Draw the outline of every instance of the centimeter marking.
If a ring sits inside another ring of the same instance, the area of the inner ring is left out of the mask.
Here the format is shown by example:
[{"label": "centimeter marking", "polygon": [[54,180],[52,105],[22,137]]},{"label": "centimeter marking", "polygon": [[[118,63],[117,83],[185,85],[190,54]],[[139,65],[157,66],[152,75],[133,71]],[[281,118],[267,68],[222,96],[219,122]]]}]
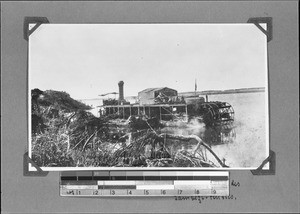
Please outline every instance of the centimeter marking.
[{"label": "centimeter marking", "polygon": [[74,190],[61,189],[61,196],[86,196],[90,197],[109,196],[228,196],[229,194],[229,190],[223,189],[225,190],[221,190],[197,189],[176,189],[172,190],[168,189],[155,189],[157,190],[151,189],[138,190],[134,189],[118,189],[102,190],[80,189],[72,189]]},{"label": "centimeter marking", "polygon": [[[93,177],[80,177],[74,172],[76,174],[68,174],[70,179],[62,173],[60,183],[60,196],[85,196],[89,197],[110,196],[185,196],[229,196],[229,172],[209,172],[209,176],[201,171],[202,174],[196,173],[196,176],[192,176],[193,181],[186,178],[191,178],[190,174],[185,174],[185,176],[176,176],[175,181],[173,176],[155,176],[151,176],[151,179],[147,179],[147,176],[143,176],[143,180],[131,180],[123,176],[119,179],[115,177],[109,177],[109,180],[99,180],[99,176],[95,178]],[[73,175],[77,176],[76,180]],[[149,175],[148,171],[145,175]]]}]

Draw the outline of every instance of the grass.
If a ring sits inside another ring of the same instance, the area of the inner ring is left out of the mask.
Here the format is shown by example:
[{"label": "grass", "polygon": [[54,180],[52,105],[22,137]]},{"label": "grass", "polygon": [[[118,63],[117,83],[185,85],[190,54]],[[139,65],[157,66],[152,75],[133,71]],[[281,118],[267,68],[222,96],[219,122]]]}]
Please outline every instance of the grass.
[{"label": "grass", "polygon": [[[105,117],[97,118],[87,111],[89,107],[79,102],[72,99],[66,92],[49,91],[44,92],[43,100],[38,100],[39,110],[39,114],[46,128],[42,131],[32,134],[32,159],[38,166],[45,167],[208,167],[215,166],[199,154],[192,154],[185,151],[178,151],[173,154],[170,153],[169,149],[165,146],[163,138],[157,135],[155,129],[149,127],[143,130],[139,130],[131,124],[125,124],[111,117]],[[54,115],[53,112],[59,112]],[[32,113],[37,115],[37,112]]]}]

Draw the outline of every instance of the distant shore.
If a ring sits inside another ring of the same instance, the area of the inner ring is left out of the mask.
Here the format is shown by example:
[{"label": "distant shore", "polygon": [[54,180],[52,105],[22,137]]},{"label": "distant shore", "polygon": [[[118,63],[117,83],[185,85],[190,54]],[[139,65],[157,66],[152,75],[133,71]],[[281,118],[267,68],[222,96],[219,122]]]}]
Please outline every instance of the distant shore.
[{"label": "distant shore", "polygon": [[[255,88],[246,88],[234,89],[220,90],[216,90],[198,91],[182,92],[178,92],[178,96],[182,96],[187,97],[198,95],[196,96],[203,95],[209,95],[226,94],[245,93],[252,93],[261,92],[265,92],[265,87],[257,87]],[[99,100],[103,100],[103,98],[92,98],[90,99],[77,99],[84,102],[86,102]],[[125,99],[132,100],[138,99],[137,98],[137,96],[125,96]]]},{"label": "distant shore", "polygon": [[228,94],[245,93],[250,93],[261,92],[265,92],[265,88],[263,87],[258,87],[256,88],[245,88],[237,89],[219,90],[209,90],[205,91],[181,92],[178,93],[178,96],[182,96],[186,97],[198,95],[209,95],[224,94]]}]

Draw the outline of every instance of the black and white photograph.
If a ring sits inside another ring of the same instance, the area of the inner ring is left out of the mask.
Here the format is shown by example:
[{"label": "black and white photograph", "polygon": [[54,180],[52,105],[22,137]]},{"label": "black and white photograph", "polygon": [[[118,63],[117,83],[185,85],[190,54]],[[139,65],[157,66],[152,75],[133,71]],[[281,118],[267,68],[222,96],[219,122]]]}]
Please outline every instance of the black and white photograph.
[{"label": "black and white photograph", "polygon": [[258,27],[251,23],[241,24],[190,24],[42,24],[29,36],[28,49],[28,115],[29,157],[42,169],[46,171],[66,170],[123,169],[178,169],[257,169],[269,155],[268,63],[267,52],[267,37]]}]

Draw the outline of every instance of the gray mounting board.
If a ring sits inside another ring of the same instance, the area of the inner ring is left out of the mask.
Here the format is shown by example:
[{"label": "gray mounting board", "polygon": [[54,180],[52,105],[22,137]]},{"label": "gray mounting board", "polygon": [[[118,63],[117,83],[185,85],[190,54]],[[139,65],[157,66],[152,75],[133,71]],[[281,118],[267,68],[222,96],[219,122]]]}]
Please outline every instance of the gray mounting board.
[{"label": "gray mounting board", "polygon": [[[2,81],[1,116],[1,208],[3,213],[57,213],[61,212],[80,213],[117,213],[126,212],[133,213],[158,212],[162,213],[237,212],[299,212],[299,80],[298,1],[266,1],[262,2],[242,1],[222,1],[216,2],[184,1],[162,2],[155,1],[149,2],[134,1],[128,2],[94,2],[66,1],[64,2],[1,2],[1,75]],[[198,200],[182,200],[178,198],[100,198],[77,198],[59,197],[59,172],[50,172],[46,177],[29,177],[23,176],[23,156],[26,150],[27,129],[26,100],[26,94],[27,76],[26,72],[27,60],[27,43],[23,36],[23,22],[25,16],[47,17],[53,23],[204,23],[246,23],[250,17],[273,17],[273,38],[268,45],[270,97],[270,142],[271,148],[276,154],[276,175],[255,176],[249,170],[238,170],[230,172],[230,193],[233,197],[223,198],[209,198]]]}]

